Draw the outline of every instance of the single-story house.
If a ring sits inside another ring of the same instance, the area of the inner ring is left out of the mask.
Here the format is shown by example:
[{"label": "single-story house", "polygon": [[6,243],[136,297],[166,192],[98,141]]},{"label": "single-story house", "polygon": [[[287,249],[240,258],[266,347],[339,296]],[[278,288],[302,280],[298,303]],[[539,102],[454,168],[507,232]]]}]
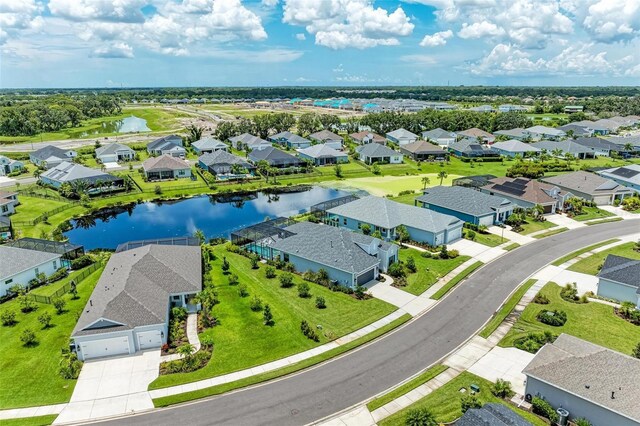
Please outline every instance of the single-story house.
[{"label": "single-story house", "polygon": [[205,137],[191,144],[195,152],[199,155],[210,153],[221,150],[224,151],[229,151],[229,146],[223,142],[214,138],[210,137]]},{"label": "single-story house", "polygon": [[536,125],[525,129],[525,132],[530,135],[532,139],[539,140],[543,139],[550,140],[559,140],[566,137],[566,133],[563,131],[556,128],[549,127],[540,125]]},{"label": "single-story house", "polygon": [[[122,188],[124,183],[123,178],[106,173],[99,170],[90,168],[80,164],[63,162],[58,165],[46,171],[39,176],[39,181],[44,184],[57,188],[66,183],[71,184],[74,182],[81,181],[85,183],[89,189],[90,194],[117,190]],[[111,184],[107,187],[105,184],[107,183]]]},{"label": "single-story house", "polygon": [[176,135],[169,135],[155,140],[147,144],[147,150],[150,155],[158,156],[166,154],[176,157],[184,158],[186,155],[186,151],[183,145],[183,141],[181,137]]},{"label": "single-story house", "polygon": [[321,269],[326,270],[331,280],[348,287],[365,284],[377,278],[380,272],[386,272],[389,265],[397,261],[399,247],[395,244],[383,241],[376,238],[344,229],[322,224],[316,224],[309,222],[302,222],[284,228],[290,235],[285,238],[275,240],[271,245],[272,249],[281,260],[292,263],[295,267],[296,271],[303,272],[310,270],[316,272]]},{"label": "single-story house", "polygon": [[481,105],[473,107],[468,108],[469,111],[480,112],[484,112],[486,113],[495,111],[495,109],[492,105],[484,104],[486,105]]},{"label": "single-story house", "polygon": [[182,178],[191,178],[191,166],[187,161],[167,154],[165,154],[158,157],[153,157],[149,158],[142,163],[143,170],[148,180],[160,180]]},{"label": "single-story house", "polygon": [[491,195],[469,188],[458,186],[444,187],[446,186],[435,186],[424,190],[424,194],[416,199],[416,205],[444,214],[454,216],[464,221],[478,226],[482,225],[489,226],[503,223],[513,212],[514,204],[504,197]]},{"label": "single-story house", "polygon": [[327,210],[327,222],[356,231],[361,230],[364,224],[369,225],[372,233],[379,230],[384,240],[395,240],[397,236],[397,228],[402,225],[406,227],[411,240],[435,246],[452,243],[462,237],[463,221],[455,217],[429,210],[396,202],[385,198],[373,196],[367,196]]},{"label": "single-story house", "polygon": [[529,109],[526,107],[521,105],[507,104],[503,104],[498,106],[498,111],[503,113],[510,112],[527,112]]},{"label": "single-story house", "polygon": [[628,116],[617,116],[611,117],[607,120],[613,121],[617,123],[622,127],[629,127],[629,128],[638,126],[639,123],[640,125],[640,117],[636,115],[632,115]]},{"label": "single-story house", "polygon": [[18,196],[18,192],[12,192],[0,191],[0,217],[4,216],[8,216],[15,213],[15,206],[19,205]]},{"label": "single-story house", "polygon": [[306,148],[297,150],[299,157],[311,161],[314,165],[318,166],[342,163],[348,163],[348,154],[337,150],[327,144],[317,144]]},{"label": "single-story house", "polygon": [[583,121],[573,122],[568,124],[581,127],[592,133],[592,135],[599,135],[601,136],[610,134],[610,129],[603,125],[590,120],[581,120]]},{"label": "single-story house", "polygon": [[541,181],[554,185],[565,191],[570,192],[577,197],[594,202],[598,205],[612,205],[616,199],[621,200],[626,197],[631,196],[636,193],[631,189],[623,186],[611,180],[586,171],[574,171],[576,172],[541,178]]},{"label": "single-story house", "polygon": [[611,136],[606,138],[607,141],[617,144],[622,146],[625,151],[628,149],[623,147],[627,146],[630,147],[632,152],[636,155],[640,155],[640,136],[633,136],[630,135],[626,136]]},{"label": "single-story house", "polygon": [[356,143],[362,145],[370,144],[371,143],[386,144],[386,139],[378,134],[367,131],[363,131],[361,132],[353,133],[349,135],[352,140]]},{"label": "single-story house", "polygon": [[532,208],[536,205],[541,205],[544,209],[545,214],[549,213],[552,214],[562,210],[567,199],[573,197],[572,193],[566,192],[561,190],[556,186],[543,183],[535,180],[520,177],[520,178],[498,177],[490,180],[488,184],[480,188],[481,192],[506,198],[516,205],[526,209]]},{"label": "single-story house", "polygon": [[36,278],[38,274],[43,273],[47,276],[51,275],[61,267],[63,267],[60,254],[46,252],[13,247],[6,245],[0,245],[0,297],[5,296],[10,288],[16,285],[22,287],[26,287],[31,279]]},{"label": "single-story house", "polygon": [[596,172],[598,175],[611,180],[619,184],[632,189],[640,193],[640,165],[635,164],[602,170]]},{"label": "single-story house", "polygon": [[291,149],[297,149],[306,148],[312,145],[311,141],[305,138],[293,133],[289,131],[285,131],[269,137],[268,139],[273,142],[282,145],[284,145]]},{"label": "single-story house", "polygon": [[568,105],[564,107],[564,113],[569,114],[579,112],[583,112],[584,110],[584,106],[582,105]]},{"label": "single-story house", "polygon": [[640,381],[634,379],[640,376],[640,360],[632,357],[563,333],[553,342],[543,346],[523,371],[526,376],[525,396],[528,400],[537,397],[544,399],[555,409],[562,408],[568,412],[568,419],[585,418],[594,426],[637,426],[640,422],[640,405],[637,398],[640,393]]},{"label": "single-story house", "polygon": [[487,174],[482,175],[477,175],[463,176],[452,180],[452,186],[461,186],[465,187],[478,189],[482,187],[490,184],[492,180],[496,178],[496,175]]},{"label": "single-story house", "polygon": [[449,152],[439,146],[423,140],[399,146],[399,151],[417,161],[446,161],[449,157]]},{"label": "single-story house", "polygon": [[135,159],[135,151],[131,148],[129,146],[118,143],[112,143],[100,147],[95,149],[96,159],[103,163],[110,163],[124,161],[130,161]]},{"label": "single-story house", "polygon": [[506,141],[496,142],[490,147],[495,150],[500,154],[507,157],[513,158],[517,155],[521,155],[523,157],[530,157],[541,151],[531,144],[525,143],[515,139]]},{"label": "single-story house", "polygon": [[572,123],[557,127],[557,129],[563,131],[567,136],[578,137],[589,137],[593,136],[594,132],[589,128],[573,124]]},{"label": "single-story house", "polygon": [[28,237],[24,237],[7,243],[7,245],[11,247],[57,254],[61,255],[61,266],[69,268],[72,261],[86,254],[82,245],[73,244],[68,241],[61,241],[63,242]]},{"label": "single-story house", "polygon": [[0,176],[6,176],[15,171],[20,170],[24,168],[24,164],[22,161],[11,159],[5,156],[0,155]]},{"label": "single-story house", "polygon": [[623,127],[622,124],[617,121],[609,119],[599,119],[594,122],[595,125],[603,127],[609,130],[610,133],[615,133],[620,129],[618,128]]},{"label": "single-story house", "polygon": [[419,139],[419,136],[402,128],[387,133],[386,136],[387,140],[399,145],[403,145],[407,144],[412,143]]},{"label": "single-story house", "polygon": [[336,150],[341,150],[343,145],[343,138],[335,133],[328,130],[321,130],[321,131],[310,134],[308,138],[315,142],[320,144],[324,144]]},{"label": "single-story house", "polygon": [[530,422],[526,420],[513,410],[503,404],[497,403],[486,403],[480,408],[470,408],[455,422],[455,426],[534,426]]},{"label": "single-story house", "polygon": [[423,139],[434,143],[441,146],[447,147],[455,143],[457,137],[456,133],[447,131],[440,128],[436,128],[431,130],[422,132],[422,137]]},{"label": "single-story house", "polygon": [[203,155],[199,157],[198,166],[208,171],[214,175],[219,177],[221,176],[234,177],[237,175],[233,173],[234,165],[238,165],[242,169],[247,171],[241,175],[252,174],[255,169],[255,166],[247,161],[247,159],[234,155],[225,151],[220,150],[215,152]]},{"label": "single-story house", "polygon": [[582,146],[591,150],[595,156],[603,156],[610,157],[613,152],[623,157],[629,157],[633,153],[633,149],[629,150],[625,149],[624,145],[620,145],[598,137],[591,137],[587,138],[578,138],[573,141]]},{"label": "single-story house", "polygon": [[490,147],[471,139],[464,139],[459,141],[458,141],[448,147],[449,152],[459,158],[475,158],[473,159],[482,158],[493,158],[500,159],[500,153]]},{"label": "single-story house", "polygon": [[2,240],[6,240],[12,238],[12,227],[11,220],[9,217],[5,216],[0,216],[0,239]]},{"label": "single-story house", "polygon": [[539,150],[555,156],[554,151],[558,149],[560,153],[558,157],[563,159],[566,154],[570,154],[575,158],[580,159],[595,158],[595,154],[591,149],[577,143],[573,140],[563,140],[559,141],[542,141],[530,144]]},{"label": "single-story house", "polygon": [[509,139],[513,139],[521,141],[524,141],[532,138],[523,128],[515,128],[511,129],[501,130],[494,132],[494,135],[499,136],[504,136]]},{"label": "single-story house", "polygon": [[243,134],[229,138],[229,140],[234,148],[240,150],[245,149],[254,150],[258,150],[270,147],[273,145],[270,142],[248,133],[243,133]]},{"label": "single-story house", "polygon": [[494,135],[483,130],[478,128],[471,128],[469,129],[457,132],[457,136],[460,138],[468,138],[476,141],[480,141],[484,143],[492,143],[496,140]]},{"label": "single-story house", "polygon": [[201,250],[198,246],[157,245],[152,244],[113,254],[109,260],[84,309],[71,335],[80,361],[109,356],[130,354],[146,349],[159,348],[167,342],[170,311],[173,307],[185,307],[189,313],[197,312],[199,307],[194,298],[202,288],[202,265]]},{"label": "single-story house", "polygon": [[77,156],[77,152],[72,150],[67,150],[56,147],[56,146],[49,145],[32,152],[29,156],[31,162],[37,166],[47,169],[52,168],[64,162],[68,162]]},{"label": "single-story house", "polygon": [[386,164],[386,163],[393,164],[399,164],[403,162],[403,154],[400,153],[384,145],[374,143],[364,145],[356,148],[356,151],[359,155],[360,160],[367,164],[379,163]]},{"label": "single-story house", "polygon": [[270,166],[279,168],[298,167],[304,165],[304,161],[286,152],[280,150],[272,146],[264,149],[250,152],[247,159],[256,165],[261,161],[266,161]]},{"label": "single-story house", "polygon": [[632,259],[620,256],[608,254],[598,276],[599,280],[597,290],[597,295],[609,299],[613,299],[622,302],[631,302],[640,310],[640,260]]}]

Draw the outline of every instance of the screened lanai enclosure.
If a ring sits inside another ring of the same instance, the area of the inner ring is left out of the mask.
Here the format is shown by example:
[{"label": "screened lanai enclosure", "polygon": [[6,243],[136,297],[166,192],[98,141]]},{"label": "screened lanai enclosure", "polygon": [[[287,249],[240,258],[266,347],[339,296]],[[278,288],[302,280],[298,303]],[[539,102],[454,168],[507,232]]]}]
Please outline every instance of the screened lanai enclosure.
[{"label": "screened lanai enclosure", "polygon": [[359,191],[358,193],[354,193],[341,197],[322,202],[314,205],[310,207],[310,212],[315,219],[322,222],[326,223],[327,217],[326,212],[331,209],[356,200],[363,196],[369,195],[365,192]]},{"label": "screened lanai enclosure", "polygon": [[232,243],[248,251],[258,254],[262,259],[274,260],[274,251],[271,246],[277,241],[287,238],[295,234],[285,229],[283,229],[297,222],[289,218],[279,217],[278,218],[266,221],[253,225],[242,228],[231,233],[231,239]]}]

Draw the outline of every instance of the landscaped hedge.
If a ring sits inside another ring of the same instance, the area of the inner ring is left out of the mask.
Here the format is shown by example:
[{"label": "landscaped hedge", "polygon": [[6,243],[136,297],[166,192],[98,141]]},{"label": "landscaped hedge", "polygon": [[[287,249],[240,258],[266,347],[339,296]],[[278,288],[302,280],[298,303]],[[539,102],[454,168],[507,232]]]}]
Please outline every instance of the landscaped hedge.
[{"label": "landscaped hedge", "polygon": [[71,261],[71,269],[74,270],[78,270],[90,265],[94,263],[94,259],[89,255],[84,255],[80,257]]},{"label": "landscaped hedge", "polygon": [[532,353],[536,353],[544,344],[554,342],[557,337],[556,335],[548,331],[543,332],[531,332],[527,334],[527,336],[514,340],[514,346],[519,349]]},{"label": "landscaped hedge", "polygon": [[567,316],[565,311],[553,310],[555,311],[543,310],[537,314],[536,318],[541,322],[548,325],[556,327],[563,326],[567,320]]},{"label": "landscaped hedge", "polygon": [[532,401],[532,407],[534,413],[546,418],[550,420],[555,425],[559,420],[559,416],[554,409],[549,403],[542,399],[538,397],[534,397]]}]

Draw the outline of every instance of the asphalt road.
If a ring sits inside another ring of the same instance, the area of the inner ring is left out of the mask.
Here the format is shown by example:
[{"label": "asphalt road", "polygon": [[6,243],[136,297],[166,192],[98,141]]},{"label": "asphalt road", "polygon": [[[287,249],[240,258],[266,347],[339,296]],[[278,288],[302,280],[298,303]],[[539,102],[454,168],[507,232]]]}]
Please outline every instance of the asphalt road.
[{"label": "asphalt road", "polygon": [[373,343],[326,364],[274,382],[201,401],[107,422],[111,424],[144,425],[173,425],[186,423],[190,425],[300,425],[309,423],[333,414],[369,398],[402,381],[439,360],[474,335],[499,307],[517,285],[537,270],[559,257],[586,246],[619,236],[640,231],[640,218],[581,228],[545,238],[509,252],[476,272],[426,314],[387,336]]}]

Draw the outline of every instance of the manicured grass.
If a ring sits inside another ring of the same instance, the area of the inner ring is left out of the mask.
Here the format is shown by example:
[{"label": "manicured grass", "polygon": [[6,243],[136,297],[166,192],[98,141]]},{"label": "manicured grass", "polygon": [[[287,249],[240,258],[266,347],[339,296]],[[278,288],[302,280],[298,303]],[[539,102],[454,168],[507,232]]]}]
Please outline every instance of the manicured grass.
[{"label": "manicured grass", "polygon": [[[265,278],[264,264],[257,270],[251,269],[249,258],[226,251],[224,245],[213,248],[217,258],[213,263],[212,277],[218,291],[220,303],[213,309],[221,325],[205,331],[202,335],[211,336],[215,343],[213,355],[206,367],[191,373],[163,375],[151,384],[151,389],[191,382],[256,366],[307,350],[359,329],[393,312],[395,307],[378,299],[358,300],[341,292],[335,292],[316,284],[310,284],[312,297],[304,299],[299,297],[296,287],[281,289],[278,278],[270,279]],[[251,299],[255,296],[261,297],[263,304],[269,304],[276,324],[270,327],[263,324],[262,312],[253,312],[249,307]],[[249,293],[248,297],[239,297],[238,286],[229,286],[228,277],[221,272],[223,256],[231,263],[231,272],[238,275],[240,283],[246,285]],[[321,341],[315,342],[305,337],[300,330],[300,322],[305,319],[318,333]],[[315,308],[315,300],[317,296],[325,297],[326,309]],[[301,277],[295,276],[295,284],[302,282]]]},{"label": "manicured grass", "polygon": [[[55,404],[68,401],[73,391],[76,381],[63,379],[58,373],[61,349],[67,347],[71,333],[77,321],[77,316],[83,309],[102,271],[100,268],[78,285],[78,299],[73,301],[69,295],[63,296],[67,302],[65,314],[57,315],[53,306],[44,304],[38,304],[38,311],[23,314],[16,299],[6,302],[0,307],[0,311],[10,310],[15,312],[18,323],[11,327],[4,326],[0,327],[0,339],[3,348],[0,360],[0,382],[6,384],[19,384],[19,386],[0,386],[0,409]],[[39,343],[34,347],[24,347],[20,340],[20,333],[28,328],[35,332]],[[49,312],[52,316],[52,327],[44,331],[37,318],[42,312]]]},{"label": "manicured grass", "polygon": [[[432,186],[439,185],[440,181],[436,174],[431,173],[429,174],[418,174],[411,176],[394,176],[390,175],[378,176],[374,176],[350,179],[342,181],[332,181],[324,183],[324,185],[336,188],[353,188],[365,190],[373,195],[381,196],[390,195],[397,196],[399,192],[407,190],[418,191],[422,190],[424,185],[421,180],[424,176],[429,177],[431,182],[428,186]],[[461,176],[450,174],[447,178],[443,180],[443,185],[450,186],[452,180]],[[421,195],[417,193],[412,197],[414,198]],[[397,165],[388,165],[385,167],[391,167]],[[413,204],[413,200],[411,202],[406,204]]]},{"label": "manicured grass", "polygon": [[33,417],[2,420],[1,424],[4,426],[42,426],[51,425],[59,415],[45,415],[43,416]]},{"label": "manicured grass", "polygon": [[548,221],[540,222],[534,220],[530,218],[527,218],[527,222],[522,224],[523,231],[520,232],[520,234],[525,235],[542,230],[556,227],[558,225],[552,222]]},{"label": "manicured grass", "polygon": [[419,295],[425,291],[443,277],[469,259],[471,258],[467,256],[459,256],[454,259],[428,259],[421,256],[422,252],[414,249],[404,248],[400,250],[399,259],[406,262],[409,257],[413,257],[415,261],[417,269],[416,273],[410,273],[407,277],[407,286],[399,288],[412,294]]},{"label": "manicured grass", "polygon": [[517,243],[512,243],[508,245],[502,248],[504,249],[502,250],[509,251],[513,250],[521,246]]},{"label": "manicured grass", "polygon": [[537,280],[535,279],[529,279],[515,291],[503,305],[479,334],[482,338],[488,338],[500,325],[504,320],[514,309],[525,294]]},{"label": "manicured grass", "polygon": [[462,373],[435,391],[406,408],[378,422],[378,426],[401,426],[405,425],[406,416],[409,411],[414,409],[425,408],[434,414],[437,422],[442,423],[449,423],[457,419],[462,416],[460,400],[463,394],[459,390],[465,388],[467,395],[470,391],[470,386],[473,384],[480,386],[480,392],[476,395],[482,404],[489,403],[501,403],[508,407],[536,426],[546,425],[546,423],[539,419],[534,415],[528,412],[521,410],[494,396],[490,391],[492,383],[482,378],[467,372]]},{"label": "manicured grass", "polygon": [[614,214],[596,207],[583,207],[583,214],[577,215],[571,218],[577,221],[585,221],[610,217],[615,216]]},{"label": "manicured grass", "polygon": [[164,191],[169,191],[173,188],[188,189],[200,188],[204,190],[208,189],[207,185],[198,174],[192,174],[196,177],[196,181],[189,178],[184,178],[160,181],[151,181],[145,182],[141,174],[136,171],[131,172],[121,172],[119,175],[129,174],[141,189],[146,192],[154,192],[157,185]]},{"label": "manicured grass", "polygon": [[603,264],[608,254],[616,255],[634,259],[640,260],[640,252],[633,250],[634,246],[634,242],[629,242],[611,248],[592,255],[584,259],[582,259],[569,267],[568,270],[593,275],[597,274],[601,265]]},{"label": "manicured grass", "polygon": [[16,213],[10,217],[15,222],[24,221],[29,221],[45,213],[68,203],[61,201],[39,198],[35,197],[19,196],[20,205],[16,206]]},{"label": "manicured grass", "polygon": [[621,240],[617,239],[610,239],[581,249],[574,252],[568,254],[558,259],[551,264],[555,266],[558,266],[570,260],[583,254],[598,248]]},{"label": "manicured grass", "polygon": [[448,292],[460,282],[474,271],[483,265],[483,262],[477,261],[465,269],[457,275],[450,280],[450,281],[431,296],[431,299],[438,300],[445,296]]},{"label": "manicured grass", "polygon": [[421,195],[423,195],[422,194],[421,190],[420,192],[416,191],[416,192],[409,194],[399,195],[401,196],[390,197],[390,199],[397,202],[406,204],[414,206],[415,204],[415,199]]},{"label": "manicured grass", "polygon": [[[514,346],[514,340],[525,336],[530,332],[550,331],[555,334],[566,333],[602,346],[619,351],[628,355],[640,340],[640,327],[634,325],[615,315],[611,306],[595,302],[580,304],[565,301],[560,296],[560,291],[562,287],[555,283],[550,282],[540,291],[549,298],[550,303],[546,305],[531,303],[527,306],[516,323],[499,344],[503,347]],[[562,327],[553,327],[537,321],[536,316],[540,310],[564,310],[567,314],[567,322]]]},{"label": "manicured grass", "polygon": [[153,400],[155,407],[162,407],[220,394],[241,388],[260,383],[290,374],[321,363],[367,343],[387,333],[403,324],[412,318],[408,313],[373,332],[324,353],[277,370],[253,376],[243,379],[225,384],[190,392],[159,398]]},{"label": "manicured grass", "polygon": [[499,235],[491,234],[493,233],[488,233],[484,234],[484,233],[477,232],[473,241],[491,247],[495,247],[510,241],[506,238],[503,238]]},{"label": "manicured grass", "polygon": [[590,222],[586,222],[586,225],[590,226],[595,225],[601,224],[605,223],[616,222],[623,220],[623,218],[619,217],[614,217],[606,219],[592,221]]},{"label": "manicured grass", "polygon": [[533,238],[538,239],[544,238],[550,236],[555,235],[568,230],[568,228],[562,227],[563,228],[559,228],[551,230],[551,231],[540,234],[533,236]]},{"label": "manicured grass", "polygon": [[403,395],[404,395],[432,379],[448,369],[449,367],[441,364],[437,364],[409,381],[401,385],[389,392],[371,401],[367,405],[367,407],[371,412],[381,407]]},{"label": "manicured grass", "polygon": [[[56,282],[41,286],[34,289],[29,292],[31,294],[45,296],[50,297],[72,280],[74,280],[86,270],[91,266],[88,266],[84,268],[76,271],[73,271],[65,278]],[[88,277],[85,279],[89,279]]]}]

